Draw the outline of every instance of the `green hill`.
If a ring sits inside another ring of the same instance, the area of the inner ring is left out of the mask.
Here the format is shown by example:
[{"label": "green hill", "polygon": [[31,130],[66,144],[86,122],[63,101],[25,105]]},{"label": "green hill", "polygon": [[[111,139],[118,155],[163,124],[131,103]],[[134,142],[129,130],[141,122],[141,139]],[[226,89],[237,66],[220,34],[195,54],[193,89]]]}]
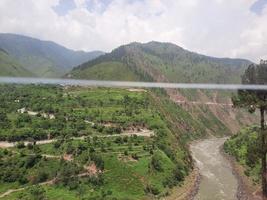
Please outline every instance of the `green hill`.
[{"label": "green hill", "polygon": [[121,62],[113,61],[109,61],[111,62],[105,62],[97,64],[89,68],[85,68],[85,69],[81,71],[77,70],[73,71],[73,75],[83,79],[89,79],[108,80],[123,80],[134,81],[139,79],[137,75],[127,68],[129,67]]},{"label": "green hill", "polygon": [[[66,77],[73,78],[88,79],[105,80],[144,81],[167,82],[198,83],[239,83],[241,74],[251,62],[243,59],[217,58],[207,56],[188,51],[176,45],[169,43],[150,42],[145,44],[137,43],[133,43],[119,47],[108,54],[103,55],[93,60],[83,64],[73,69]],[[190,113],[199,127],[206,128],[207,133],[219,135],[234,133],[238,131],[241,126],[254,120],[255,116],[250,116],[241,111],[233,111],[230,105],[231,101],[231,92],[196,90],[179,90],[167,89],[165,92],[169,95],[172,100],[176,102],[185,102],[179,104],[184,111]],[[203,104],[203,102],[210,102],[223,103],[225,104],[211,105]],[[186,129],[183,121],[179,126],[182,129]],[[187,137],[193,137],[189,133]],[[197,104],[191,103],[196,101]]]},{"label": "green hill", "polygon": [[[238,83],[240,80],[240,76],[243,72],[246,66],[251,63],[250,61],[241,59],[217,58],[210,57],[191,52],[173,44],[169,43],[150,42],[145,44],[137,43],[132,43],[128,45],[122,46],[114,50],[110,53],[102,56],[96,59],[83,64],[74,69],[68,76],[75,78],[106,79],[113,80],[115,76],[118,80],[128,80],[128,75],[135,73],[141,80],[165,81],[172,82],[180,82],[219,83]],[[117,74],[115,69],[111,74],[112,69],[118,67],[113,63],[115,62],[119,65],[124,66],[124,71],[127,71],[127,76],[123,75]],[[104,62],[107,71],[101,69],[101,72],[95,73],[96,66]]]},{"label": "green hill", "polygon": [[12,76],[17,77],[22,76],[26,77],[29,76],[33,76],[33,74],[29,71],[22,67],[16,60],[17,59],[12,58],[5,50],[1,49],[0,50],[0,76]]},{"label": "green hill", "polygon": [[36,75],[42,77],[60,77],[72,69],[73,67],[92,59],[93,59],[103,54],[103,52],[97,51],[90,52],[76,51],[71,50],[57,44],[53,42],[47,41],[43,41],[36,39],[20,35],[12,34],[5,34],[1,33],[0,36],[0,48],[4,49],[12,56],[26,69],[30,71]]}]

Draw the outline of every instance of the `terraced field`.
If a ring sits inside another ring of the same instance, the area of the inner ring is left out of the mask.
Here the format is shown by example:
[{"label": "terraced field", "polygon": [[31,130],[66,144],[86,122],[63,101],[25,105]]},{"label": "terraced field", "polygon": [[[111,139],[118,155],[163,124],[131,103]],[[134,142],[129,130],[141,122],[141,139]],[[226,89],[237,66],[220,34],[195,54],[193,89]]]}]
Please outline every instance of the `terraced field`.
[{"label": "terraced field", "polygon": [[[190,172],[192,164],[189,154],[181,140],[177,137],[180,132],[174,132],[172,128],[173,121],[165,117],[167,110],[161,109],[158,99],[163,97],[159,94],[149,91],[139,91],[124,89],[90,88],[51,86],[31,86],[2,85],[0,99],[3,105],[0,111],[1,125],[0,137],[1,141],[0,158],[0,198],[7,199],[32,199],[36,198],[57,199],[150,199],[156,197],[162,197],[168,194],[173,187],[182,185],[184,178]],[[170,101],[169,109],[173,110]]]}]

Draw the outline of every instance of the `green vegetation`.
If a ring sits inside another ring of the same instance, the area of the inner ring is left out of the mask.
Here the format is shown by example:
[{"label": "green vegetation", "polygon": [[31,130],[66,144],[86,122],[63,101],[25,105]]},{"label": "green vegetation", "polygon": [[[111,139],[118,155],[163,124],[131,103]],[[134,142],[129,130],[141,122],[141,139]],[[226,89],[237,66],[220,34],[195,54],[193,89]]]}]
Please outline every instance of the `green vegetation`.
[{"label": "green vegetation", "polygon": [[[20,141],[13,147],[0,150],[0,182],[1,194],[9,189],[24,188],[26,189],[6,195],[4,199],[141,199],[154,196],[161,197],[167,195],[170,188],[183,184],[184,177],[191,171],[192,161],[186,146],[188,140],[205,135],[205,128],[198,129],[199,124],[185,111],[170,101],[164,94],[162,90],[134,92],[123,89],[95,88],[63,87],[57,86],[36,86],[0,85],[0,99],[1,103],[0,114],[0,137],[2,141]],[[54,139],[51,143],[39,145],[35,141],[50,138]],[[150,137],[141,133],[151,132]],[[130,134],[135,132],[140,134],[139,136]],[[190,129],[186,129],[181,125],[186,125]],[[31,142],[26,144],[25,140]]]},{"label": "green vegetation", "polygon": [[[59,87],[41,86],[37,87],[33,86],[21,86],[5,85],[0,88],[2,105],[1,110],[3,119],[6,121],[1,128],[0,138],[3,140],[16,141],[20,140],[33,139],[37,140],[41,139],[52,138],[58,136],[93,136],[101,134],[103,135],[120,133],[121,131],[133,127],[146,128],[150,128],[160,120],[159,116],[152,108],[149,104],[147,95],[139,93],[130,92],[126,90],[100,89],[84,89],[74,88],[66,89]],[[54,119],[50,119],[51,115]]]},{"label": "green vegetation", "polygon": [[79,74],[79,78],[83,79],[100,80],[112,80],[116,81],[123,80],[134,81],[138,80],[138,78],[133,72],[129,71],[129,69],[125,65],[120,62],[104,62],[99,64],[98,64],[90,68],[86,68],[82,73],[79,73],[78,71],[74,71],[74,76],[76,76],[76,72],[78,76]]},{"label": "green vegetation", "polygon": [[254,182],[259,183],[261,179],[261,165],[260,144],[260,139],[259,135],[260,129],[259,127],[248,127],[250,128],[245,128],[243,129],[237,134],[233,136],[225,142],[224,146],[224,150],[231,155],[235,157],[235,158],[239,163],[245,167],[245,174],[250,177]]},{"label": "green vegetation", "polygon": [[236,59],[222,59],[205,56],[185,50],[180,47],[170,43],[149,42],[145,44],[137,43],[132,43],[128,45],[122,46],[114,50],[110,53],[100,57],[92,61],[87,62],[76,68],[70,73],[73,78],[91,78],[92,74],[96,71],[95,67],[99,65],[108,69],[107,71],[100,70],[101,76],[95,78],[103,79],[107,80],[112,77],[109,71],[114,68],[115,72],[117,67],[114,62],[115,60],[119,66],[122,65],[128,70],[123,75],[118,77],[118,79],[127,81],[128,75],[134,73],[141,79],[145,81],[156,80],[158,81],[160,76],[165,78],[160,81],[180,82],[219,83],[239,83],[241,74],[242,74],[247,66],[250,62],[246,60]]},{"label": "green vegetation", "polygon": [[21,76],[19,77],[28,76],[33,76],[33,74],[29,71],[25,69],[17,62],[15,58],[13,58],[5,51],[1,49],[0,50],[0,76],[14,76],[12,77]]},{"label": "green vegetation", "polygon": [[[266,144],[267,146],[266,139],[266,135],[265,114],[267,106],[267,94],[266,90],[239,90],[237,95],[233,99],[234,106],[239,107],[243,107],[247,109],[252,113],[256,111],[257,108],[260,112],[260,142],[258,145],[262,147],[257,152],[261,155],[261,159],[262,187],[263,195],[267,198],[267,180],[266,173],[267,151]],[[259,65],[251,64],[247,69],[242,77],[242,84],[251,85],[263,85],[267,84],[267,61],[262,60]]]},{"label": "green vegetation", "polygon": [[[92,52],[75,51],[71,50],[52,42],[47,41],[43,41],[36,39],[20,35],[12,34],[0,33],[0,48],[4,49],[11,56],[13,61],[15,59],[17,63],[25,69],[29,71],[36,76],[43,77],[61,77],[75,66],[87,61],[91,60],[103,54],[103,52],[96,51]],[[9,62],[7,67],[12,68],[16,66]],[[14,74],[7,74],[17,76],[23,76],[23,74]],[[2,61],[0,56],[0,67]],[[1,67],[0,69],[1,73],[2,71]]]},{"label": "green vegetation", "polygon": [[[85,79],[113,80],[136,81],[175,82],[184,83],[241,83],[240,76],[251,62],[240,59],[214,58],[187,51],[176,45],[169,43],[150,42],[145,44],[137,43],[133,43],[119,47],[111,52],[79,66],[73,69],[66,77]],[[244,123],[248,123],[253,120],[245,112],[239,111],[235,111],[236,115],[231,114],[232,111],[230,106],[212,105],[200,105],[204,102],[216,102],[229,104],[231,96],[231,92],[198,90],[180,90],[168,89],[168,94],[174,99],[184,102],[181,111],[186,118],[181,119],[185,122],[180,122],[179,126],[190,130],[187,132],[188,138],[192,137],[191,130],[201,135],[204,129],[213,134],[218,135],[230,134],[237,130]],[[199,125],[199,129],[191,128],[191,124],[186,122],[189,117],[194,123]],[[198,104],[192,105],[192,101]]]}]

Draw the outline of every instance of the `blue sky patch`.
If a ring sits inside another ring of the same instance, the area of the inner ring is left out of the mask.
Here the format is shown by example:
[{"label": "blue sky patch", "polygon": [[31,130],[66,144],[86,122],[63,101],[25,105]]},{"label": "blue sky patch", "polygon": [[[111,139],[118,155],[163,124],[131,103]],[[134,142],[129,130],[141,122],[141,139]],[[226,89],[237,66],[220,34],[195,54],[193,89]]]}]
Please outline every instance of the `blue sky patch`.
[{"label": "blue sky patch", "polygon": [[97,4],[96,1],[90,0],[89,0],[86,2],[86,6],[89,11],[94,11],[101,12],[101,13],[105,11],[106,9],[110,4],[110,2],[111,4],[113,0],[101,0],[97,1]]},{"label": "blue sky patch", "polygon": [[251,11],[259,15],[261,15],[264,8],[267,4],[267,0],[259,0],[257,1],[252,5],[250,9],[251,9]]},{"label": "blue sky patch", "polygon": [[58,15],[62,16],[66,15],[69,11],[75,9],[76,7],[74,0],[60,0],[59,4],[57,6],[53,7],[53,9]]}]

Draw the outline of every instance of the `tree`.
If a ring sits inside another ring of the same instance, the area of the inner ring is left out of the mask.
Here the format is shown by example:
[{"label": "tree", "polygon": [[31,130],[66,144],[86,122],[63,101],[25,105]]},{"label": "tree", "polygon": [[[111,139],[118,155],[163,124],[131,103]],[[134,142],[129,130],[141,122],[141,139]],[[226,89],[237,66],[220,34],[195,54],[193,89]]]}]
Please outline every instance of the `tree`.
[{"label": "tree", "polygon": [[47,199],[46,197],[46,193],[43,187],[38,185],[37,186],[33,186],[28,189],[29,192],[31,196],[31,199],[36,200],[43,200]]},{"label": "tree", "polygon": [[162,172],[163,170],[163,168],[160,156],[158,155],[160,154],[154,154],[152,157],[150,165],[151,165],[152,169],[153,169],[157,171]]},{"label": "tree", "polygon": [[90,159],[94,162],[98,169],[102,170],[103,172],[104,168],[104,160],[103,159],[100,155],[93,153],[90,154]]},{"label": "tree", "polygon": [[127,107],[129,104],[131,100],[129,96],[127,95],[126,94],[123,98],[123,102],[124,108],[128,108]]},{"label": "tree", "polygon": [[80,169],[75,163],[71,162],[67,162],[63,160],[60,166],[60,169],[58,173],[58,179],[64,186],[68,186],[71,189],[76,189],[78,186],[77,174],[79,173]]},{"label": "tree", "polygon": [[[261,154],[262,187],[263,195],[267,197],[267,184],[266,161],[266,156],[267,150],[266,145],[265,120],[265,112],[267,108],[267,90],[261,90],[253,89],[249,90],[239,89],[237,95],[233,97],[233,103],[235,107],[243,107],[247,108],[251,112],[255,112],[258,108],[260,112],[260,125],[261,129],[260,133],[261,137],[261,150],[260,154]],[[262,85],[267,84],[267,61],[261,61],[260,65],[251,64],[245,72],[242,78],[242,84],[257,85]]]},{"label": "tree", "polygon": [[8,128],[9,121],[7,116],[6,113],[5,113],[1,111],[0,112],[0,128]]}]

